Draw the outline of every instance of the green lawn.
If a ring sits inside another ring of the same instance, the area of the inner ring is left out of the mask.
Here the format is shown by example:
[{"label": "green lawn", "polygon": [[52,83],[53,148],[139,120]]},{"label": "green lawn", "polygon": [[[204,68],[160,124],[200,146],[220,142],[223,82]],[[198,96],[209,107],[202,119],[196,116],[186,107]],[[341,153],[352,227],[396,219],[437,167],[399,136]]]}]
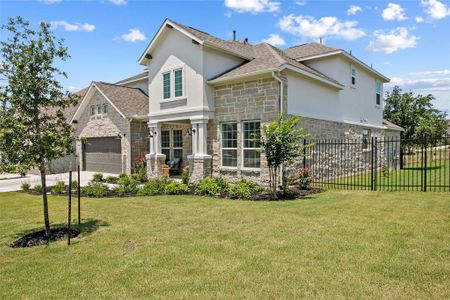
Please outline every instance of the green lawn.
[{"label": "green lawn", "polygon": [[[68,248],[65,241],[28,249],[12,249],[7,245],[25,231],[41,227],[42,209],[40,197],[19,193],[0,193],[0,299],[33,298],[49,299],[70,298],[267,298],[430,298],[441,299],[450,298],[450,193],[394,193],[333,191],[293,201],[277,202],[238,201],[187,196],[169,196],[120,199],[82,199],[83,205],[84,232]],[[51,196],[50,201],[51,220],[54,224],[66,221],[66,198]]]},{"label": "green lawn", "polygon": [[[388,191],[421,191],[423,186],[424,171],[422,163],[412,163],[404,166],[404,169],[396,171],[374,172],[374,180],[376,184],[377,190]],[[444,192],[450,191],[450,159],[430,159],[427,164],[427,190],[433,191]],[[371,190],[371,176],[370,171],[367,173],[355,176],[342,178],[332,181],[326,184],[316,184],[316,186],[322,186],[335,189],[350,189],[354,189]]]}]

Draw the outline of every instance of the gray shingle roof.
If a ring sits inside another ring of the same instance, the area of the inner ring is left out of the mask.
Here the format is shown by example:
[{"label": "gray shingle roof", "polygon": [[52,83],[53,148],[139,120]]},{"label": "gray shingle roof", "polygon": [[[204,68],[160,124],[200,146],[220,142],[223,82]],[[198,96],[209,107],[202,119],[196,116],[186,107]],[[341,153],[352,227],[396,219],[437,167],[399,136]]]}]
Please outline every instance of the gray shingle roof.
[{"label": "gray shingle roof", "polygon": [[341,49],[325,45],[318,43],[307,43],[309,44],[304,44],[288,48],[288,49],[284,50],[284,53],[288,56],[294,59],[299,59],[307,57],[319,55],[328,53],[340,50]]},{"label": "gray shingle roof", "polygon": [[136,116],[144,116],[148,115],[149,111],[149,99],[147,94],[138,88],[134,88],[113,84],[102,82],[93,82],[119,110],[123,114],[127,117]]},{"label": "gray shingle roof", "polygon": [[148,76],[148,71],[145,71],[140,73],[127,78],[121,80],[115,83],[116,84],[122,84],[122,83],[138,79],[145,78]]},{"label": "gray shingle roof", "polygon": [[403,131],[405,130],[401,127],[385,119],[383,119],[382,123],[389,129],[399,131]]}]

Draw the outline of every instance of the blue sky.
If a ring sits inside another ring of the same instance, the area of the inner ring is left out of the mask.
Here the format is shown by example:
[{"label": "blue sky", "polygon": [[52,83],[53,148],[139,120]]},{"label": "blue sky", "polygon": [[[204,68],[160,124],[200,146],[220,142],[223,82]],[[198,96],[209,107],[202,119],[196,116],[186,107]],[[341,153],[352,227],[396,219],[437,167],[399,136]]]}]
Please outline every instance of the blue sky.
[{"label": "blue sky", "polygon": [[[436,0],[396,1],[370,1],[256,0],[176,1],[144,1],[122,0],[80,1],[58,0],[36,1],[0,1],[0,23],[4,24],[7,18],[21,15],[35,25],[41,21],[52,22],[56,34],[65,40],[72,58],[61,65],[70,77],[63,81],[66,88],[74,90],[85,87],[93,80],[114,82],[142,71],[142,67],[136,61],[166,17],[182,23],[197,28],[224,39],[230,39],[235,28],[239,39],[248,38],[251,43],[267,41],[283,49],[298,44],[323,39],[326,44],[346,49],[393,80],[391,85],[398,84],[404,89],[426,94],[431,93],[437,97],[435,106],[450,113],[450,1]],[[0,39],[5,39],[3,31]]]}]

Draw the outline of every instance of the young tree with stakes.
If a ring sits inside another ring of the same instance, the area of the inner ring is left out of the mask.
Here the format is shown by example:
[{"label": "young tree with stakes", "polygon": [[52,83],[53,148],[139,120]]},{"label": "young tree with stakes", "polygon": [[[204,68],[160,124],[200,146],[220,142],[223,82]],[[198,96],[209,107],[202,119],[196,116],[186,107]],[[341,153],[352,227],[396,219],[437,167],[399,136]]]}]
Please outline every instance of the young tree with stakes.
[{"label": "young tree with stakes", "polygon": [[50,227],[46,189],[46,162],[67,155],[73,151],[73,130],[63,115],[63,109],[76,103],[76,95],[64,91],[58,77],[67,77],[66,73],[55,66],[58,60],[65,61],[70,57],[67,49],[63,44],[63,40],[57,38],[50,30],[50,24],[41,22],[38,30],[31,29],[28,22],[19,17],[9,19],[7,24],[1,27],[4,36],[9,36],[7,40],[0,42],[2,60],[0,68],[0,75],[5,82],[0,95],[2,103],[0,115],[0,168],[8,169],[14,167],[25,170],[38,167],[41,177],[43,206],[45,230],[48,236]]},{"label": "young tree with stakes", "polygon": [[301,145],[301,141],[310,136],[304,132],[304,129],[299,127],[300,117],[285,117],[284,115],[280,115],[277,119],[266,125],[261,126],[263,134],[261,138],[261,145],[265,152],[266,157],[269,169],[270,179],[270,183],[273,194],[276,195],[277,190],[279,173],[282,165],[287,164],[300,157],[302,153],[303,148],[309,145]]}]

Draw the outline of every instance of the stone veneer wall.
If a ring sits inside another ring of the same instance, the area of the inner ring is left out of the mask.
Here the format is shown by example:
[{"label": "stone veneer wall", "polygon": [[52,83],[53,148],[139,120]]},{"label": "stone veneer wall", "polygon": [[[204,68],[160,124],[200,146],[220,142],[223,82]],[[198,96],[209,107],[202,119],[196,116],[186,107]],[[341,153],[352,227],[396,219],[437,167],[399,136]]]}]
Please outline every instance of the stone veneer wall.
[{"label": "stone veneer wall", "polygon": [[[122,117],[106,99],[97,91],[96,91],[80,117],[76,128],[76,136],[82,138],[107,137],[117,137],[120,133],[122,136],[121,140],[122,156],[122,165],[123,167],[122,172],[129,173],[131,172],[131,147],[130,143],[131,129],[130,122]],[[90,109],[91,105],[101,104],[108,103],[108,113],[103,115],[98,115],[90,116]],[[83,161],[81,153],[82,153],[82,143],[77,140],[76,148],[77,154],[79,158],[79,162],[82,169],[84,169]]]},{"label": "stone veneer wall", "polygon": [[132,121],[131,124],[131,159],[132,169],[135,169],[135,162],[132,160],[136,157],[140,156],[144,156],[149,153],[150,149],[149,150],[150,145],[149,140],[149,132],[147,122],[142,122]]},{"label": "stone veneer wall", "polygon": [[[231,181],[243,178],[248,178],[262,184],[267,184],[269,180],[269,176],[266,159],[264,153],[261,153],[261,167],[259,171],[246,170],[242,168],[242,121],[260,120],[262,124],[267,123],[275,119],[279,114],[279,83],[272,77],[261,79],[219,86],[215,87],[214,95],[215,105],[215,119],[210,121],[208,125],[208,153],[212,155],[212,173],[215,177],[220,175],[226,177]],[[237,168],[221,167],[221,147],[220,125],[226,122],[237,122],[238,146]],[[287,82],[284,75],[280,75],[282,76],[285,86]],[[287,87],[284,89],[287,94]]]}]

